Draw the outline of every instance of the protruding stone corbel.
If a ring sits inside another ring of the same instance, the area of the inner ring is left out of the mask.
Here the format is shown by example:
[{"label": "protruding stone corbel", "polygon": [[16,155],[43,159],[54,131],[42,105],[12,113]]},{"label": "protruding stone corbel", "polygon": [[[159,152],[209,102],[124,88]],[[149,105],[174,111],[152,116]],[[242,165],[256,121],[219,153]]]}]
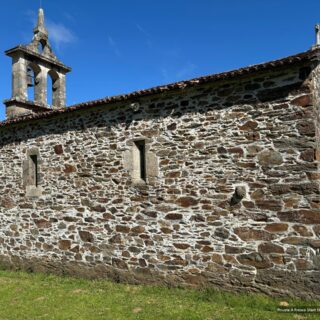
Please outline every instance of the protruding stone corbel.
[{"label": "protruding stone corbel", "polygon": [[240,203],[245,196],[246,194],[246,188],[243,186],[237,186],[235,189],[235,191],[230,201],[230,205],[232,206],[237,204]]},{"label": "protruding stone corbel", "polygon": [[140,107],[140,103],[139,102],[135,102],[130,104],[131,109],[135,112],[139,111]]}]

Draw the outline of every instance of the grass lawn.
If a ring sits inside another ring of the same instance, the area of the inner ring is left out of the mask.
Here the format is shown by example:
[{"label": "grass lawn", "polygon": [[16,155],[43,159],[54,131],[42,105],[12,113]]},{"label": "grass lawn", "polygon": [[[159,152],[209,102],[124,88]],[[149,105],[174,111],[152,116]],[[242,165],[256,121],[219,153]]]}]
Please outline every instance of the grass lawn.
[{"label": "grass lawn", "polygon": [[320,319],[320,314],[285,314],[277,312],[280,301],[286,301],[291,306],[320,306],[317,302],[308,302],[279,299],[273,299],[259,295],[238,295],[210,290],[177,289],[148,286],[137,286],[122,284],[117,284],[107,281],[94,281],[40,274],[19,273],[0,271],[0,320],[14,320],[55,319],[59,320],[70,319],[84,320],[99,319],[151,319],[179,319],[183,320],[194,319],[204,320],[209,319],[221,320],[226,319],[253,319],[257,320],[266,319]]}]

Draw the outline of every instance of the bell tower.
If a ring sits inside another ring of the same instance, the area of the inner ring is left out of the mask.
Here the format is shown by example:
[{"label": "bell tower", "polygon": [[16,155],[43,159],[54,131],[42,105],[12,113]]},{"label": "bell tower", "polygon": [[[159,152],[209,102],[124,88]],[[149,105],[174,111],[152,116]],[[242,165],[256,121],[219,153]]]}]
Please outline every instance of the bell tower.
[{"label": "bell tower", "polygon": [[[38,21],[36,26],[33,31],[34,35],[30,44],[26,45],[20,45],[4,52],[6,55],[12,58],[12,95],[10,99],[4,101],[6,108],[6,115],[7,119],[34,113],[40,113],[60,108],[66,107],[66,74],[71,71],[71,68],[66,66],[58,60],[53,52],[49,42],[48,32],[45,25],[43,8],[40,8],[38,14]],[[51,77],[51,86],[48,88],[47,84]],[[50,94],[52,101],[47,101]]]}]

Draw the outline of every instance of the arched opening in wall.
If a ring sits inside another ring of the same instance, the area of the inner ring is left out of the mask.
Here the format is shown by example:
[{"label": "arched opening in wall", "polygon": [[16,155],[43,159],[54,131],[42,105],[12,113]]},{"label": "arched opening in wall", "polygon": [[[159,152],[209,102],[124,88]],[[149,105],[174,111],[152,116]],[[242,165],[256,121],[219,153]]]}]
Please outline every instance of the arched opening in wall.
[{"label": "arched opening in wall", "polygon": [[27,100],[30,101],[40,101],[40,77],[41,71],[40,67],[33,63],[30,63],[27,67],[26,74],[27,72]]},{"label": "arched opening in wall", "polygon": [[48,72],[47,79],[47,104],[50,106],[58,106],[59,92],[59,77],[56,71],[51,70]]},{"label": "arched opening in wall", "polygon": [[42,41],[39,41],[38,46],[38,53],[41,54],[42,54],[46,45],[46,42],[44,40],[40,40]]}]

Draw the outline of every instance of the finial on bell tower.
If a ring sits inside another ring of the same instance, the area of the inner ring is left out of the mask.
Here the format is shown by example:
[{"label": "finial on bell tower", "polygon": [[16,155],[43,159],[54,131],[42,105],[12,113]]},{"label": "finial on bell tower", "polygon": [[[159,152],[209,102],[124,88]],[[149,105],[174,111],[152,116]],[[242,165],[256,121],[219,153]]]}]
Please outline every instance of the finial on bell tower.
[{"label": "finial on bell tower", "polygon": [[45,26],[44,13],[43,9],[40,7],[38,11],[38,18],[37,25],[34,29],[34,34],[41,33],[45,36],[48,37],[48,32]]},{"label": "finial on bell tower", "polygon": [[320,48],[320,24],[316,24],[315,26],[315,30],[316,42],[314,45],[312,45],[311,49],[313,50],[319,48]]},{"label": "finial on bell tower", "polygon": [[54,55],[48,39],[48,31],[45,25],[44,10],[40,7],[38,11],[38,17],[37,24],[33,30],[34,35],[32,41],[29,45],[29,48],[32,50],[50,57],[56,59],[55,55]]},{"label": "finial on bell tower", "polygon": [[315,26],[316,36],[316,47],[320,46],[320,24],[316,24]]}]

